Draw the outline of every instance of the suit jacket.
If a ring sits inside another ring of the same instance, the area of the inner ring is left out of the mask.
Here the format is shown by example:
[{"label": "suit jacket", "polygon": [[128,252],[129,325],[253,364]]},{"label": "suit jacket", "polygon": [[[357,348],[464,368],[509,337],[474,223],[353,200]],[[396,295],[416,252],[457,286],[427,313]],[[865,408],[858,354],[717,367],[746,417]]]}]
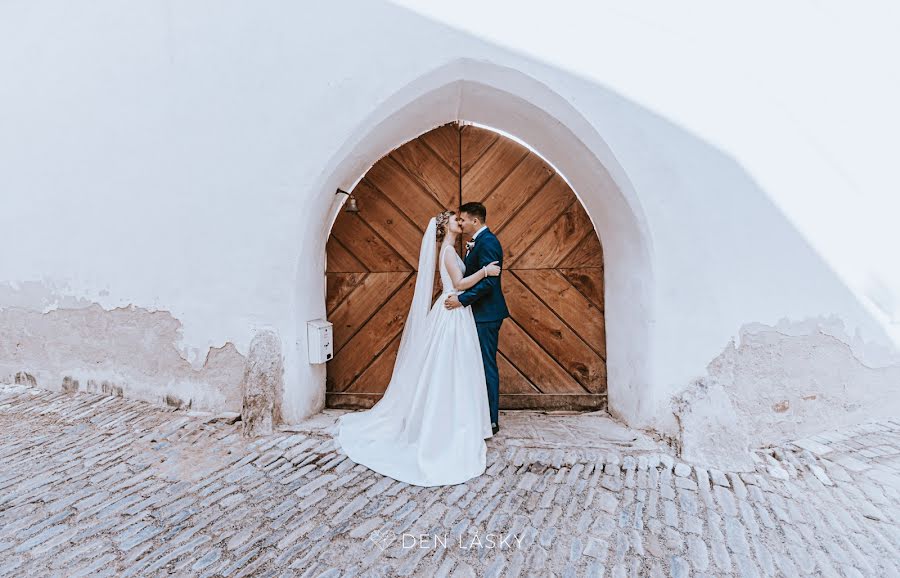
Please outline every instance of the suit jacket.
[{"label": "suit jacket", "polygon": [[[486,277],[467,290],[458,295],[459,302],[466,306],[471,306],[475,322],[484,322],[497,321],[510,316],[501,287],[501,276]],[[484,229],[475,238],[474,245],[464,259],[465,267],[465,276],[469,276],[491,262],[496,261],[502,267],[503,254],[501,245],[495,235],[488,229]]]}]

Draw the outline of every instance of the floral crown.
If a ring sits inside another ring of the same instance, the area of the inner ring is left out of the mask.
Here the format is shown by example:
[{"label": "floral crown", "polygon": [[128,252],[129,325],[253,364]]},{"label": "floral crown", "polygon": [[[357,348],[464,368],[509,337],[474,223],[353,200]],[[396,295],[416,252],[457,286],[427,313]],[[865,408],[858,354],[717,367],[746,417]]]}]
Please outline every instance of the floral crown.
[{"label": "floral crown", "polygon": [[450,217],[454,212],[449,210],[439,213],[436,217],[436,224],[439,228],[444,225],[449,221]]},{"label": "floral crown", "polygon": [[448,210],[440,213],[435,217],[436,225],[436,241],[442,241],[445,235],[446,225],[449,221],[451,217],[456,212]]}]

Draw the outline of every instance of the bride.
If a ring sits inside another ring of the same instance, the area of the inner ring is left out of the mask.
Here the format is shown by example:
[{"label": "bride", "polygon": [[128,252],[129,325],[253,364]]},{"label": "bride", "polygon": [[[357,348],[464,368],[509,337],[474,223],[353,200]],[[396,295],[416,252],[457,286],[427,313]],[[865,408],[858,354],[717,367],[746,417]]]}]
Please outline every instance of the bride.
[{"label": "bride", "polygon": [[[483,473],[486,467],[486,439],[492,436],[484,369],[475,322],[470,307],[447,309],[442,305],[445,298],[473,286],[486,277],[501,274],[496,262],[463,279],[464,264],[454,248],[461,231],[454,211],[447,210],[430,219],[422,240],[415,289],[390,381],[382,398],[370,410],[341,415],[338,422],[337,441],[351,460],[384,475],[413,485],[428,486],[460,484]],[[432,307],[433,281],[437,258],[443,291]]]}]

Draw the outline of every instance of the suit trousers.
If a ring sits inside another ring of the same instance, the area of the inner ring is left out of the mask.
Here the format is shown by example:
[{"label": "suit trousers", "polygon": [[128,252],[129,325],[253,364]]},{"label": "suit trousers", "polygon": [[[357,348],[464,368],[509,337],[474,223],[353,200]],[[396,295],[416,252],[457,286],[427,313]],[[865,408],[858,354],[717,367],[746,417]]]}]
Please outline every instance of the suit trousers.
[{"label": "suit trousers", "polygon": [[496,358],[500,326],[501,326],[503,319],[495,321],[483,322],[476,322],[476,326],[480,344],[485,374],[489,405],[491,422],[499,425],[499,373]]}]

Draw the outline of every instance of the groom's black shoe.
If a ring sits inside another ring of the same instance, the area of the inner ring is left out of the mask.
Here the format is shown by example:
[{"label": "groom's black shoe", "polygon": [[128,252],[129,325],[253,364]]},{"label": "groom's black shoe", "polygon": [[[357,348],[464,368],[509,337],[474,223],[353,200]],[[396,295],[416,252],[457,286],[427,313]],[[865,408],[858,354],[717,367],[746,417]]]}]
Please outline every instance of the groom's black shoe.
[{"label": "groom's black shoe", "polygon": [[498,433],[499,429],[500,429],[498,424],[494,423],[491,424],[492,428],[492,433],[494,434]]}]

